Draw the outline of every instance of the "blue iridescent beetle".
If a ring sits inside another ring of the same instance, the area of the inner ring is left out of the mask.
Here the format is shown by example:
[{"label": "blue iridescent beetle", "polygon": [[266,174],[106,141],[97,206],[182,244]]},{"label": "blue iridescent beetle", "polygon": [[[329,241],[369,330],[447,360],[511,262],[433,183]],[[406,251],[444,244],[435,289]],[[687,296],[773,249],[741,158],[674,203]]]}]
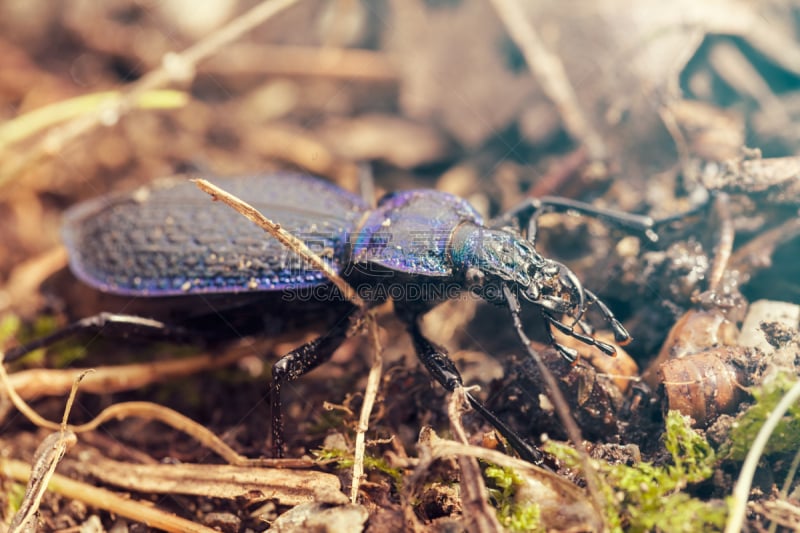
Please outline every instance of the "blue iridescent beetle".
[{"label": "blue iridescent beetle", "polygon": [[[468,202],[450,194],[433,190],[413,190],[389,194],[373,209],[359,197],[322,180],[301,174],[280,173],[268,175],[213,179],[215,184],[249,203],[291,233],[305,241],[374,306],[392,296],[397,314],[406,322],[420,359],[434,378],[450,391],[463,384],[459,372],[446,353],[423,336],[418,325],[420,316],[458,291],[472,291],[494,304],[507,305],[519,324],[519,298],[535,305],[548,325],[551,343],[566,359],[575,360],[576,351],[554,341],[550,327],[612,355],[614,347],[593,338],[583,316],[593,303],[607,321],[620,345],[630,340],[630,336],[605,305],[563,264],[541,256],[534,247],[536,216],[547,210],[574,211],[594,216],[653,238],[651,218],[610,211],[562,198],[532,199],[488,225]],[[96,198],[72,208],[66,215],[63,234],[73,273],[87,284],[106,293],[152,299],[220,298],[226,310],[263,297],[268,306],[281,304],[268,296],[277,294],[294,299],[330,283],[321,272],[308,268],[302,259],[228,207],[212,202],[186,178],[171,178],[129,193]],[[170,323],[129,314],[102,313],[82,320],[50,336],[8,352],[8,361],[74,333],[88,330],[180,340],[204,335],[188,317],[177,317]],[[281,387],[326,361],[347,336],[348,320],[343,317],[323,336],[290,352],[274,364],[271,389],[273,446],[276,456],[283,453]],[[468,400],[528,459],[537,460],[537,453],[471,395]]]}]

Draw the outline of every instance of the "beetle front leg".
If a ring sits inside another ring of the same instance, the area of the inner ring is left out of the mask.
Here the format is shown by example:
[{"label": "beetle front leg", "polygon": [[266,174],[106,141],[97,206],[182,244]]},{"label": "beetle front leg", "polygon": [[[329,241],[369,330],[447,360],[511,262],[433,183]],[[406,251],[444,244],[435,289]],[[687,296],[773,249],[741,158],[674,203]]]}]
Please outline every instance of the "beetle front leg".
[{"label": "beetle front leg", "polygon": [[274,457],[283,457],[284,437],[284,425],[282,413],[281,392],[282,385],[293,381],[330,359],[337,348],[343,343],[346,338],[349,327],[349,321],[345,318],[335,325],[331,331],[293,350],[279,359],[272,367],[271,398],[272,423],[272,444]]},{"label": "beetle front leg", "polygon": [[[453,392],[456,388],[463,387],[463,380],[455,365],[444,350],[436,346],[421,333],[417,319],[408,320],[408,328],[413,340],[418,357],[431,375],[435,379],[449,392]],[[483,416],[509,443],[523,459],[535,464],[542,464],[544,460],[543,454],[529,444],[486,407],[469,392],[464,392],[471,406]]]}]

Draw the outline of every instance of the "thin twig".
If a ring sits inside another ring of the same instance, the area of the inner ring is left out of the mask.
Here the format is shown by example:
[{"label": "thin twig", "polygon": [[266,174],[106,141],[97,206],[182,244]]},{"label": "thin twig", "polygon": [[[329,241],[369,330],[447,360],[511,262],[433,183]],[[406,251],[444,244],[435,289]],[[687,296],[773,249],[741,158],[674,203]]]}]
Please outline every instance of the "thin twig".
[{"label": "thin twig", "polygon": [[[127,496],[123,497],[113,492],[70,479],[64,476],[55,474],[50,481],[48,488],[53,492],[72,499],[84,502],[89,507],[107,510],[114,515],[122,516],[145,524],[149,526],[171,532],[218,533],[217,530],[206,527],[198,523],[187,520],[153,507],[152,502],[140,503]],[[0,472],[4,477],[20,481],[26,481],[31,475],[30,466],[20,461],[7,459],[0,459]]]},{"label": "thin twig", "polygon": [[[227,366],[253,353],[253,346],[241,345],[230,350],[223,356],[206,353],[184,358],[159,360],[143,363],[98,367],[82,384],[82,391],[97,394],[105,394],[130,390],[165,381]],[[22,398],[29,401],[42,396],[56,396],[66,392],[77,375],[84,371],[83,369],[51,369],[37,368],[15,372],[9,376],[9,386]],[[270,351],[272,342],[258,343],[260,352],[266,353]]]},{"label": "thin twig", "polygon": [[243,501],[253,499],[256,493],[259,500],[277,500],[281,505],[292,506],[311,501],[322,503],[344,503],[348,500],[342,493],[339,478],[333,474],[315,470],[309,465],[301,470],[257,466],[249,464],[233,465],[190,463],[164,464],[138,464],[110,459],[94,450],[81,449],[79,453],[81,457],[80,464],[73,465],[103,483],[127,490],[145,494],[178,494]]},{"label": "thin twig", "polygon": [[372,341],[372,362],[365,391],[356,434],[354,454],[353,477],[351,488],[351,502],[356,504],[360,482],[364,473],[365,441],[365,436],[369,426],[369,420],[376,398],[382,372],[382,347],[379,336],[379,329],[375,315],[371,311],[367,316],[369,333]]},{"label": "thin twig", "polygon": [[[55,473],[56,468],[68,450],[77,443],[77,435],[68,429],[67,422],[79,385],[84,376],[93,371],[87,370],[74,379],[58,432],[47,436],[36,450],[24,498],[8,529],[9,533],[15,533],[29,530],[35,527],[32,523],[36,518],[42,499],[50,481]],[[2,365],[2,356],[0,352],[0,368]]]},{"label": "thin twig", "polygon": [[728,194],[720,192],[716,196],[714,206],[720,222],[720,234],[713,260],[712,267],[709,274],[708,290],[715,293],[729,264],[732,254],[735,236],[735,232],[730,207],[730,202]]},{"label": "thin twig", "polygon": [[[488,494],[479,465],[475,457],[462,454],[458,454],[457,459],[461,473],[461,497],[466,526],[468,531],[478,533],[489,533],[503,530],[495,512],[488,503],[487,494]],[[457,387],[451,395],[448,404],[448,415],[451,428],[457,440],[463,444],[468,445],[467,436],[461,421],[462,414],[468,407],[466,392],[464,387]]]}]

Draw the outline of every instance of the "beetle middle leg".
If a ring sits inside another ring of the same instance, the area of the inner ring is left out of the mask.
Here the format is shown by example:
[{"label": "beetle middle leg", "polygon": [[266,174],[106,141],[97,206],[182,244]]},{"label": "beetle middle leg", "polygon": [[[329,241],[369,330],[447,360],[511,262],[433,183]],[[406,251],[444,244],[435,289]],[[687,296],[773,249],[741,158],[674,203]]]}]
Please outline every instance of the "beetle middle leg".
[{"label": "beetle middle leg", "polygon": [[[446,390],[453,392],[456,388],[463,387],[463,380],[455,365],[448,355],[445,350],[437,347],[422,334],[418,324],[418,320],[415,318],[407,320],[407,327],[412,337],[417,355],[420,360],[434,379],[440,383]],[[520,455],[524,459],[535,464],[542,464],[544,460],[543,454],[528,443],[501,420],[470,393],[465,391],[466,396],[471,406],[483,416],[509,443]]]},{"label": "beetle middle leg", "polygon": [[279,359],[272,367],[271,395],[272,425],[272,446],[275,457],[282,457],[284,444],[284,425],[282,413],[281,390],[283,384],[293,381],[330,359],[334,352],[346,339],[349,326],[349,320],[345,318],[336,323],[329,332],[293,350]]}]

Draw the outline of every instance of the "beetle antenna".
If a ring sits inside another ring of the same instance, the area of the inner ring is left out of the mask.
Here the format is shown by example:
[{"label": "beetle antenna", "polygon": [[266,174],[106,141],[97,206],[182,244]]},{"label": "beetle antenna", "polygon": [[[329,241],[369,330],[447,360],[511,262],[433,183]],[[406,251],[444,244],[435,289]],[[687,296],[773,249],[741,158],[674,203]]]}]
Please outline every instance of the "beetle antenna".
[{"label": "beetle antenna", "polygon": [[623,346],[631,342],[632,338],[625,328],[616,318],[612,312],[605,303],[601,300],[591,291],[587,289],[583,289],[590,302],[595,304],[598,308],[603,316],[609,324],[613,332],[615,340],[619,345]]},{"label": "beetle antenna", "polygon": [[[611,345],[601,341],[591,336],[575,331],[573,327],[564,324],[554,317],[546,313],[543,313],[549,325],[564,334],[574,338],[582,342],[587,345],[596,347],[605,354],[613,357],[616,353],[615,348]],[[569,359],[572,363],[575,359]]]}]

